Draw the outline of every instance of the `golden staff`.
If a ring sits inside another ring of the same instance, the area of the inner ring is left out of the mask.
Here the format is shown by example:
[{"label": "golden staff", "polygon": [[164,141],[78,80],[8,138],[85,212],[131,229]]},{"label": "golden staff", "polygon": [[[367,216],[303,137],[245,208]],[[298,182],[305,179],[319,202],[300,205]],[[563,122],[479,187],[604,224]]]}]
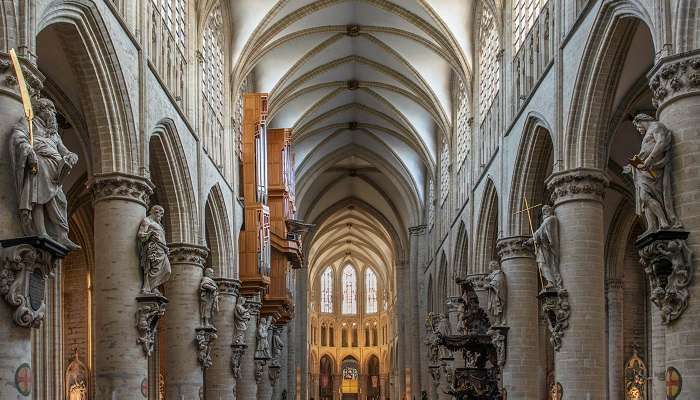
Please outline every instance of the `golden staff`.
[{"label": "golden staff", "polygon": [[[534,239],[534,230],[530,210],[537,208],[542,206],[542,204],[538,204],[531,207],[529,205],[526,197],[524,197],[524,201],[525,209],[515,212],[514,215],[516,215],[521,213],[526,212],[527,214],[531,235]],[[538,275],[543,289],[545,288],[544,281],[543,283],[542,273],[538,264]],[[533,238],[533,243],[535,254],[537,251],[537,246]]]},{"label": "golden staff", "polygon": [[[30,97],[20,63],[16,53],[14,49],[10,49],[10,54],[16,75],[21,98],[26,119],[27,119],[29,132],[29,142],[31,147],[33,148],[34,137],[33,132],[33,123],[34,115]],[[32,173],[37,174],[37,169],[36,165],[32,165]]]}]

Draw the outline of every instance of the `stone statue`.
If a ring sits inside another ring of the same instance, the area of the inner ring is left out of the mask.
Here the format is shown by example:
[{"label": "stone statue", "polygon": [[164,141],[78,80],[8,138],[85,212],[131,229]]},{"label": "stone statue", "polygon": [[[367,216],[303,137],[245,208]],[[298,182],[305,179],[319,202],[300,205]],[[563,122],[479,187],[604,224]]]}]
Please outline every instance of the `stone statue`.
[{"label": "stone statue", "polygon": [[233,344],[238,345],[245,345],[245,332],[246,332],[248,323],[251,317],[250,311],[248,306],[246,306],[246,298],[242,296],[238,296],[237,303],[234,310],[234,319],[235,331],[234,335]]},{"label": "stone statue", "polygon": [[272,347],[272,354],[273,364],[279,364],[279,358],[284,348],[284,343],[281,337],[281,328],[279,329],[273,329],[272,340],[271,349]]},{"label": "stone statue", "polygon": [[533,233],[533,237],[525,242],[528,245],[534,245],[537,262],[542,275],[545,280],[545,289],[552,288],[562,288],[562,282],[559,270],[559,241],[558,220],[552,207],[545,204],[542,208],[543,221],[537,230]]},{"label": "stone statue", "polygon": [[66,369],[65,379],[66,395],[66,400],[87,400],[88,384],[88,374],[87,369],[82,361],[80,360],[78,350],[74,348],[74,354],[73,358],[68,365]]},{"label": "stone statue", "polygon": [[171,268],[168,256],[169,252],[166,242],[164,229],[161,224],[161,220],[164,214],[164,208],[158,205],[155,205],[150,208],[149,213],[141,222],[137,235],[140,257],[140,264],[143,275],[142,293],[160,295],[158,288],[163,284],[168,281],[171,273]]},{"label": "stone statue", "polygon": [[67,149],[59,136],[55,107],[51,100],[44,98],[36,98],[31,102],[36,115],[33,121],[33,145],[30,139],[26,120],[23,118],[14,126],[11,137],[10,155],[18,201],[20,219],[25,236],[47,236],[72,250],[81,248],[68,238],[69,228],[67,210],[67,200],[62,187],[63,180],[77,163],[79,157]]},{"label": "stone statue", "polygon": [[271,357],[270,351],[269,334],[270,329],[272,321],[272,317],[265,318],[261,318],[258,324],[257,334],[257,338],[255,356],[256,359],[270,359]]},{"label": "stone statue", "polygon": [[214,280],[214,271],[210,268],[206,268],[200,284],[200,315],[201,325],[204,327],[208,327],[212,326],[212,319],[215,312],[218,312],[219,308],[219,293],[218,286]]},{"label": "stone statue", "polygon": [[633,122],[637,130],[643,137],[639,154],[634,156],[624,168],[622,172],[631,175],[635,186],[636,213],[646,219],[647,229],[643,235],[665,229],[678,229],[682,226],[675,213],[672,195],[671,178],[671,150],[673,134],[664,124],[645,114],[639,114],[634,118]]},{"label": "stone statue", "polygon": [[[445,314],[439,313],[436,318],[437,320],[437,326],[436,330],[437,334],[435,338],[437,344],[439,341],[439,336],[452,336],[452,330],[451,325],[449,319]],[[439,349],[440,359],[453,359],[453,352],[444,346],[440,346]]]},{"label": "stone statue", "polygon": [[501,269],[499,262],[494,260],[489,263],[490,271],[491,271],[484,281],[484,287],[487,291],[487,308],[493,319],[494,325],[503,326],[505,322],[504,320],[505,314],[504,310],[505,308],[507,296],[506,279],[505,275]]}]

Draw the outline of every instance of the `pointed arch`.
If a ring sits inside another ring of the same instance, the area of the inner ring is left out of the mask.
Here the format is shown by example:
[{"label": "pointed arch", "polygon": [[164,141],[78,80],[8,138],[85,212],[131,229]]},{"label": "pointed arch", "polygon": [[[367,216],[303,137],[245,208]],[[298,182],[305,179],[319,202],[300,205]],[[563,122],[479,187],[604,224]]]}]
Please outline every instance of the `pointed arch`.
[{"label": "pointed arch", "polygon": [[468,234],[465,223],[461,221],[459,226],[456,240],[454,250],[453,264],[454,276],[456,278],[465,278],[468,273],[469,259],[469,243]]},{"label": "pointed arch", "polygon": [[342,295],[342,314],[347,315],[354,315],[358,313],[358,302],[357,296],[358,292],[357,288],[358,282],[357,270],[352,264],[348,263],[343,268],[341,274],[341,281],[342,287],[341,291]]},{"label": "pointed arch", "polygon": [[435,304],[437,307],[437,311],[446,314],[447,310],[447,306],[448,276],[448,263],[447,258],[444,251],[443,251],[440,258],[440,262],[437,277],[437,286],[435,291],[436,295]]},{"label": "pointed arch", "polygon": [[227,209],[219,183],[218,183],[211,188],[206,201],[205,208],[205,237],[207,246],[210,250],[208,264],[215,272],[218,276],[235,277],[233,251],[233,242]]},{"label": "pointed arch", "polygon": [[493,181],[489,178],[487,182],[482,201],[476,235],[478,241],[476,247],[476,256],[475,263],[469,272],[470,274],[477,273],[487,273],[487,266],[489,261],[498,259],[496,251],[496,244],[499,232],[499,204],[498,195]]}]

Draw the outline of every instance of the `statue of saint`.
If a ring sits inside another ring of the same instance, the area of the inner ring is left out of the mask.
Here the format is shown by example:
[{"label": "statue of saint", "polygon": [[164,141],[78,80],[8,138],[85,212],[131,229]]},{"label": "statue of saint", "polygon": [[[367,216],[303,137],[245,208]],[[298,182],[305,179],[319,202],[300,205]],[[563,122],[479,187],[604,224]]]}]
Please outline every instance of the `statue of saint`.
[{"label": "statue of saint", "polygon": [[488,297],[487,308],[493,319],[495,325],[502,326],[505,324],[504,318],[505,314],[504,312],[507,296],[506,279],[505,275],[501,269],[499,262],[494,260],[489,263],[490,273],[486,278],[484,282],[484,287],[487,291]]},{"label": "statue of saint", "polygon": [[545,204],[542,208],[543,221],[539,227],[534,233],[532,238],[527,240],[526,244],[530,245],[534,244],[535,250],[536,260],[545,282],[545,289],[552,288],[562,288],[562,282],[559,270],[559,243],[558,220],[552,207]]},{"label": "statue of saint", "polygon": [[212,319],[215,312],[218,312],[219,308],[219,295],[218,286],[214,280],[214,272],[212,268],[206,268],[200,284],[200,313],[201,325],[204,327],[208,327],[212,326]]},{"label": "statue of saint", "polygon": [[55,106],[51,100],[44,98],[35,98],[31,104],[36,115],[33,121],[33,145],[30,140],[26,120],[23,118],[14,126],[11,137],[10,155],[18,201],[19,212],[23,230],[25,235],[46,236],[72,250],[81,248],[68,238],[69,228],[67,210],[67,200],[62,187],[63,181],[78,161],[78,156],[67,149],[59,137]]},{"label": "statue of saint", "polygon": [[272,346],[271,344],[272,351],[272,355],[273,363],[279,363],[279,358],[284,348],[284,343],[281,337],[281,329],[273,329],[272,340]]},{"label": "statue of saint", "polygon": [[270,328],[272,321],[272,317],[265,318],[261,318],[258,324],[256,349],[255,354],[255,358],[262,359],[267,359],[271,358],[270,350],[269,335]]},{"label": "statue of saint", "polygon": [[251,317],[250,311],[248,306],[246,306],[246,298],[243,296],[238,296],[237,303],[234,310],[234,319],[235,331],[234,335],[233,344],[240,345],[245,345],[245,333],[246,332],[248,323]]},{"label": "statue of saint", "polygon": [[672,196],[671,177],[671,158],[672,132],[662,123],[647,114],[639,114],[634,118],[633,122],[637,130],[643,137],[639,154],[634,156],[624,168],[623,173],[630,174],[634,182],[637,215],[645,217],[647,229],[643,235],[665,229],[680,229],[682,225],[676,216]]},{"label": "statue of saint", "polygon": [[159,287],[169,280],[171,272],[170,262],[168,257],[169,251],[166,243],[165,232],[161,222],[164,212],[163,206],[155,205],[150,208],[149,213],[141,222],[137,235],[137,240],[139,245],[140,261],[140,265],[143,275],[143,283],[141,292],[145,294],[153,294],[160,295]]}]

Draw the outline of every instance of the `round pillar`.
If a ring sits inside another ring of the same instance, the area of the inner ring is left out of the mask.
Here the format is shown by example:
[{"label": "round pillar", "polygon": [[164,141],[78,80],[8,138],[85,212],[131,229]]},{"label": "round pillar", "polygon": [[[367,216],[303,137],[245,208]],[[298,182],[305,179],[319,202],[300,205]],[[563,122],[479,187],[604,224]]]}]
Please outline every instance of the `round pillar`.
[{"label": "round pillar", "polygon": [[624,376],[623,378],[625,364],[624,343],[623,299],[624,295],[623,288],[623,283],[621,279],[608,279],[607,284],[608,328],[608,365],[609,369],[608,374],[608,398],[613,399],[621,399],[625,398],[624,391]]},{"label": "round pillar", "polygon": [[247,325],[247,329],[245,333],[245,344],[248,346],[241,358],[240,367],[240,375],[236,384],[237,400],[257,400],[257,390],[258,388],[256,376],[256,360],[254,360],[254,356],[256,344],[256,333],[259,314],[261,306],[258,296],[252,298],[248,298],[246,303],[249,307],[251,317]]},{"label": "round pillar", "polygon": [[215,280],[219,289],[219,312],[214,315],[213,323],[217,330],[217,338],[212,345],[212,365],[206,371],[205,378],[206,398],[220,400],[235,400],[235,379],[231,365],[233,334],[235,328],[233,318],[234,311],[241,282],[233,279],[217,278]]},{"label": "round pillar", "polygon": [[568,328],[564,329],[561,347],[555,354],[555,378],[562,386],[566,398],[577,399],[604,399],[607,394],[606,321],[604,275],[604,214],[602,201],[608,180],[602,172],[592,169],[580,168],[553,174],[547,182],[554,203],[559,229],[560,270],[564,289],[568,290],[569,308]]}]

